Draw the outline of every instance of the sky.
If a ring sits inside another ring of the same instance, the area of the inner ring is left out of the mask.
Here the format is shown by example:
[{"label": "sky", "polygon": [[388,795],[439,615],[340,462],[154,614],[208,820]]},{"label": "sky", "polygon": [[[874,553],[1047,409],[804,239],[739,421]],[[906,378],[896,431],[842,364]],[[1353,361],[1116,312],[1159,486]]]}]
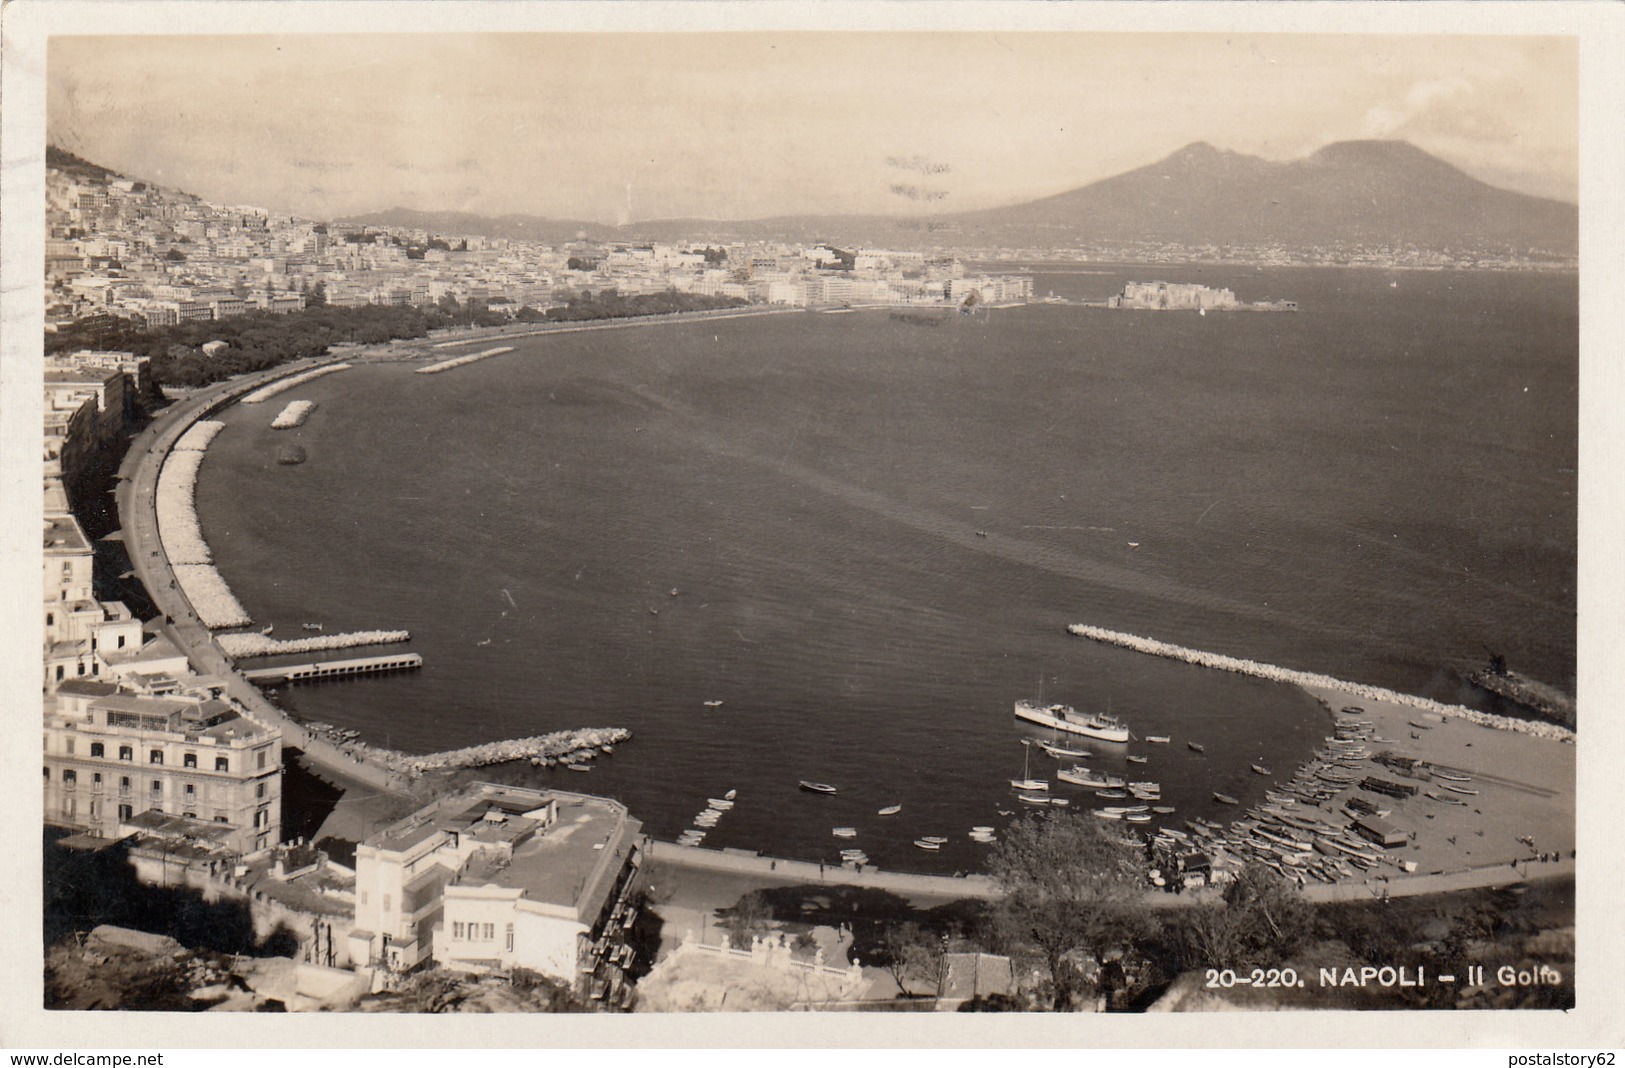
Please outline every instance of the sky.
[{"label": "sky", "polygon": [[927,213],[987,208],[1059,193],[1157,160],[1195,140],[1273,160],[1296,159],[1334,141],[1365,138],[1405,139],[1493,185],[1574,202],[1578,185],[1578,49],[1573,38],[1437,35],[774,31],[746,33],[549,33],[54,37],[47,57],[47,129],[51,142],[114,170],[224,202],[325,220],[394,207],[612,222],[681,217],[744,219],[799,213]]}]

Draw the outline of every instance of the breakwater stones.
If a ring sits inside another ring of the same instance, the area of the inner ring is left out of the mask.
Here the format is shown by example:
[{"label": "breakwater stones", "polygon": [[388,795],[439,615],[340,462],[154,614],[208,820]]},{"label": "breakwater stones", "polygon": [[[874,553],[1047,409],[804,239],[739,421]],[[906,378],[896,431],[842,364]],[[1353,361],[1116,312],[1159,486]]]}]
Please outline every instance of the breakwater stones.
[{"label": "breakwater stones", "polygon": [[448,371],[461,366],[513,351],[513,346],[501,346],[439,362],[417,369],[416,374],[434,374]]},{"label": "breakwater stones", "polygon": [[349,368],[349,363],[339,363],[318,368],[272,382],[245,395],[242,399],[243,404],[256,404],[311,380]]},{"label": "breakwater stones", "polygon": [[247,611],[236,598],[213,566],[204,564],[175,565],[173,569],[180,588],[201,622],[212,630],[249,625],[252,621]]},{"label": "breakwater stones", "polygon": [[172,449],[179,451],[205,451],[213,438],[225,428],[224,422],[211,420],[200,420],[187,429],[177,440]]},{"label": "breakwater stones", "polygon": [[236,658],[305,653],[346,648],[405,642],[411,638],[407,630],[373,630],[327,634],[307,638],[280,640],[258,633],[231,633],[217,636],[217,642],[226,655]]},{"label": "breakwater stones", "polygon": [[272,429],[284,429],[295,428],[302,425],[316,406],[315,402],[304,400],[290,402],[271,423]]},{"label": "breakwater stones", "polygon": [[1067,629],[1074,635],[1144,653],[1182,661],[1204,667],[1298,685],[1333,689],[1373,700],[1398,704],[1464,720],[1495,729],[1508,730],[1560,741],[1574,742],[1575,732],[1556,725],[1494,715],[1457,705],[1452,705],[1371,685],[1341,680],[1322,674],[1301,671],[1184,647],[1151,639],[1082,624],[1070,624]]},{"label": "breakwater stones", "polygon": [[566,758],[591,759],[605,747],[631,740],[632,732],[623,728],[585,728],[532,737],[493,742],[461,749],[419,756],[393,753],[390,762],[415,773],[477,767],[527,759],[538,766],[547,766]]}]

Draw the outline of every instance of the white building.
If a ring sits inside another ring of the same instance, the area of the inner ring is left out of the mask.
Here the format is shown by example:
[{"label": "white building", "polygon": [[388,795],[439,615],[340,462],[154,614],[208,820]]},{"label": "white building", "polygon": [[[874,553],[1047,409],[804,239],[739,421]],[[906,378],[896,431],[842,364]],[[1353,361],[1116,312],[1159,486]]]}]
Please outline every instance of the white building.
[{"label": "white building", "polygon": [[356,851],[356,922],[349,953],[356,963],[403,971],[431,959],[454,969],[504,971],[520,966],[568,983],[581,995],[614,1004],[624,995],[624,969],[632,957],[623,935],[636,917],[629,899],[642,858],[639,824],[618,801],[583,795],[479,783],[430,806],[369,838]]}]

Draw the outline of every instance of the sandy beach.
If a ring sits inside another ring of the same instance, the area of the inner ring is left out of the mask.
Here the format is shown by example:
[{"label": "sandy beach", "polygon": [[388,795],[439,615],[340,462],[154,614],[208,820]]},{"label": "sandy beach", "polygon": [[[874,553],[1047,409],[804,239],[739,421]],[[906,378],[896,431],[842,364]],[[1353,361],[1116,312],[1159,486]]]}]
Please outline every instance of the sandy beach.
[{"label": "sandy beach", "polygon": [[[1417,864],[1417,876],[1493,866],[1508,866],[1546,852],[1568,861],[1576,840],[1576,743],[1479,725],[1463,719],[1425,714],[1401,704],[1360,698],[1329,688],[1304,687],[1315,697],[1329,706],[1335,719],[1370,721],[1381,740],[1368,746],[1373,756],[1387,752],[1424,761],[1440,770],[1469,777],[1472,781],[1452,784],[1477,791],[1477,795],[1446,793],[1433,784],[1408,779],[1371,760],[1369,773],[1423,788],[1416,796],[1402,799],[1380,798],[1352,787],[1338,795],[1337,804],[1357,792],[1390,811],[1387,821],[1414,835],[1411,845],[1398,855]],[[1439,802],[1424,795],[1429,791],[1466,802],[1462,805]],[[1364,710],[1356,715],[1340,712],[1346,706]],[[1537,862],[1529,874],[1538,874],[1542,865]]]}]

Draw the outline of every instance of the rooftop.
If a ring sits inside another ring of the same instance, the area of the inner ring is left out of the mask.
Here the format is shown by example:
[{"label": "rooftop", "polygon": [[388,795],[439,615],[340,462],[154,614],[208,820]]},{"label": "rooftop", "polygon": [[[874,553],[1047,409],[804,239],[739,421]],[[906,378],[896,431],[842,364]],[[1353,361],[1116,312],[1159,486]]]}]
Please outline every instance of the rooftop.
[{"label": "rooftop", "polygon": [[89,552],[90,547],[78,523],[72,516],[64,515],[45,516],[43,534],[43,547],[46,552],[73,552],[82,553]]}]

